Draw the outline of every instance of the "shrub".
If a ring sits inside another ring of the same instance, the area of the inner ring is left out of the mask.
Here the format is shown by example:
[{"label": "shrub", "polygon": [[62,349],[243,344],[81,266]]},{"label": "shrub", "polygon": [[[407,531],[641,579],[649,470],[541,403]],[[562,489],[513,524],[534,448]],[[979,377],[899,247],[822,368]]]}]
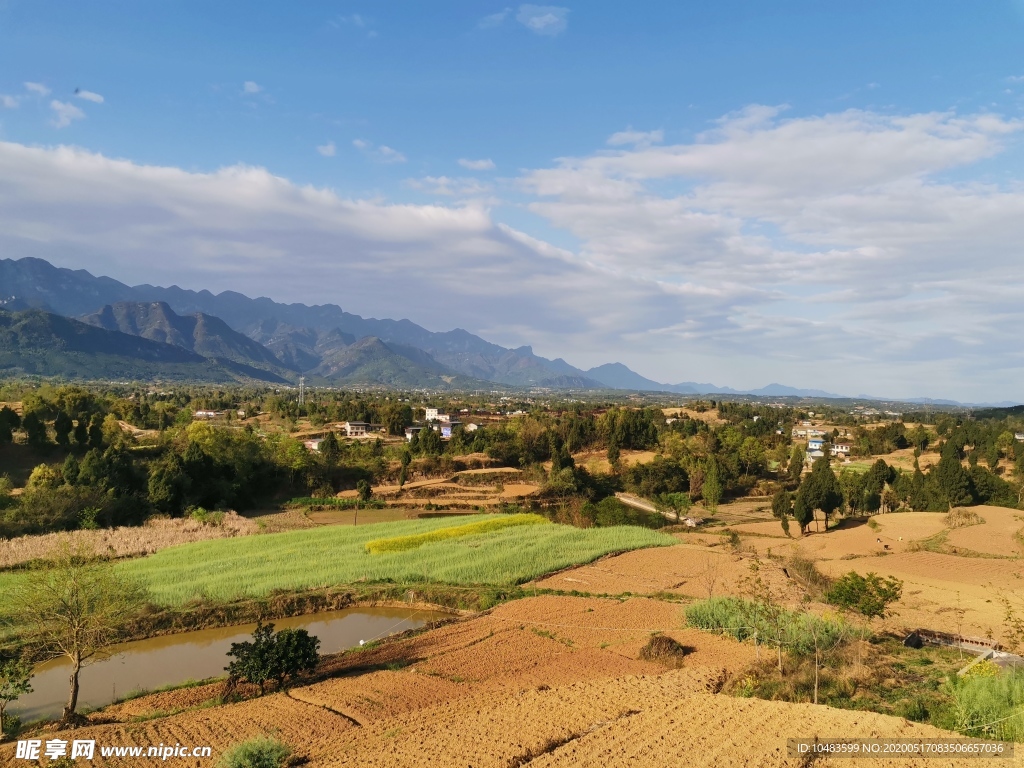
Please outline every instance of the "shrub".
[{"label": "shrub", "polygon": [[223,524],[225,517],[225,513],[217,511],[209,511],[202,507],[198,507],[191,510],[187,516],[203,525],[218,526]]},{"label": "shrub", "polygon": [[511,527],[527,525],[549,524],[543,516],[532,514],[519,514],[496,519],[445,528],[419,534],[372,540],[365,543],[365,550],[371,554],[379,554],[400,552],[418,548],[424,544],[492,532]]},{"label": "shrub", "polygon": [[258,622],[251,641],[232,643],[227,656],[235,658],[226,669],[232,679],[243,679],[258,686],[262,695],[269,680],[276,680],[282,688],[287,678],[293,678],[302,673],[313,671],[319,662],[319,639],[309,635],[306,630],[284,629],[274,635],[273,624],[264,625]]},{"label": "shrub", "polygon": [[955,508],[945,515],[944,520],[946,526],[953,529],[962,527],[966,527],[984,523],[984,519],[976,512],[972,510],[963,508]]},{"label": "shrub", "polygon": [[241,743],[225,753],[218,764],[218,768],[281,768],[292,752],[289,746],[277,739],[269,736],[262,736]]},{"label": "shrub", "polygon": [[1021,709],[1024,704],[1024,671],[1008,670],[995,677],[981,675],[968,675],[951,684],[953,728],[967,736],[1012,741],[1024,741],[1024,713]]},{"label": "shrub", "polygon": [[657,634],[652,636],[645,646],[641,649],[639,657],[643,660],[661,663],[671,667],[677,667],[682,666],[683,660],[690,650],[673,639],[664,635]]},{"label": "shrub", "polygon": [[902,582],[894,578],[882,578],[873,573],[862,576],[852,571],[834,582],[825,594],[825,601],[840,608],[855,611],[869,618],[884,617],[889,604],[899,600],[902,592]]}]

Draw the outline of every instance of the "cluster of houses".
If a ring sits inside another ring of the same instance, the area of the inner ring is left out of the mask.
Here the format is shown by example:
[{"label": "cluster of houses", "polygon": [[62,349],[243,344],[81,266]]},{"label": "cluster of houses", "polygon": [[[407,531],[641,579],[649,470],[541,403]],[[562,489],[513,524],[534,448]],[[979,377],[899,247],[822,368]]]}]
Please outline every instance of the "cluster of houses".
[{"label": "cluster of houses", "polygon": [[461,425],[466,432],[474,432],[479,428],[477,424],[471,423],[464,423],[458,420],[453,420],[451,415],[442,412],[436,408],[425,408],[425,416],[426,426],[410,426],[405,429],[406,440],[411,442],[414,436],[425,428],[430,428],[439,433],[443,440],[451,439],[453,430]]},{"label": "cluster of houses", "polygon": [[[807,438],[807,461],[812,462],[816,459],[824,456],[825,445],[829,442],[829,433],[822,429],[812,427],[810,421],[803,421],[800,427],[794,427],[792,433],[794,437]],[[829,452],[834,457],[848,457],[851,453],[853,443],[842,441],[830,442]]]}]

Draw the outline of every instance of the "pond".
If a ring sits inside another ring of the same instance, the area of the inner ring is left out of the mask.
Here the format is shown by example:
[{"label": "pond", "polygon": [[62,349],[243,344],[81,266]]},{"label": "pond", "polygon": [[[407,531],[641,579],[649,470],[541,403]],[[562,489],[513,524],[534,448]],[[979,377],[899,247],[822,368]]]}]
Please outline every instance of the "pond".
[{"label": "pond", "polygon": [[[111,656],[84,668],[80,676],[79,710],[107,705],[133,691],[148,690],[223,675],[230,659],[226,655],[232,643],[250,639],[255,623],[162,636],[113,646]],[[274,620],[275,630],[286,628],[302,628],[320,639],[322,654],[334,653],[389,635],[420,627],[429,622],[449,617],[443,612],[405,608],[359,607]],[[37,666],[31,682],[34,691],[10,705],[9,712],[20,716],[24,722],[60,716],[69,692],[70,661],[58,659]]]}]

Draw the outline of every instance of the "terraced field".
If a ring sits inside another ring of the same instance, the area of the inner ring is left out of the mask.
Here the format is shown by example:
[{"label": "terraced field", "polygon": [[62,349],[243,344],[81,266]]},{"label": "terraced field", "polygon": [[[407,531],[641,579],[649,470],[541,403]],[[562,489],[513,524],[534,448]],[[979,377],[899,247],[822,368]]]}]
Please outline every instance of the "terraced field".
[{"label": "terraced field", "polygon": [[[548,596],[516,601],[480,616],[369,650],[344,654],[327,660],[324,681],[249,701],[160,716],[158,712],[197,705],[219,693],[219,685],[153,695],[94,714],[94,720],[114,720],[75,731],[75,738],[95,739],[101,744],[175,743],[213,746],[215,759],[229,746],[256,735],[272,732],[292,746],[297,756],[314,768],[353,766],[400,768],[428,765],[503,768],[510,766],[796,766],[805,764],[786,757],[787,737],[928,737],[948,735],[933,728],[878,714],[728,697],[715,693],[753,660],[753,647],[683,627],[680,606],[639,598],[624,601]],[[690,649],[681,670],[638,659],[640,648],[654,630],[661,630]],[[858,765],[934,765],[935,761],[858,761]],[[13,744],[0,746],[0,764],[13,759]],[[209,768],[211,760],[181,760],[175,764]],[[120,763],[97,759],[92,765],[120,767]],[[158,765],[159,761],[141,759],[133,765]],[[945,759],[940,765],[961,765]]]}]

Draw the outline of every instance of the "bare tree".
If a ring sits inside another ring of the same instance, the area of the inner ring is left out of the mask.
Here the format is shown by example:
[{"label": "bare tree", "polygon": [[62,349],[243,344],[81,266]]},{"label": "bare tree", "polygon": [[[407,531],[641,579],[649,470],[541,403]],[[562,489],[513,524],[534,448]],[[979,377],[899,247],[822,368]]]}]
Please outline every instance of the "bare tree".
[{"label": "bare tree", "polygon": [[707,594],[709,600],[713,597],[715,588],[720,578],[720,565],[719,556],[712,554],[705,554],[701,561],[699,570],[697,576],[697,581],[702,587]]},{"label": "bare tree", "polygon": [[16,623],[28,630],[30,640],[40,655],[46,658],[66,657],[71,663],[69,696],[62,715],[62,723],[69,724],[74,720],[78,701],[80,672],[83,667],[103,657],[106,649],[118,640],[126,624],[137,615],[145,600],[145,592],[142,587],[119,576],[109,564],[96,559],[90,552],[80,547],[74,549],[66,544],[57,550],[52,560],[28,573],[25,579],[13,588],[10,598]]}]

